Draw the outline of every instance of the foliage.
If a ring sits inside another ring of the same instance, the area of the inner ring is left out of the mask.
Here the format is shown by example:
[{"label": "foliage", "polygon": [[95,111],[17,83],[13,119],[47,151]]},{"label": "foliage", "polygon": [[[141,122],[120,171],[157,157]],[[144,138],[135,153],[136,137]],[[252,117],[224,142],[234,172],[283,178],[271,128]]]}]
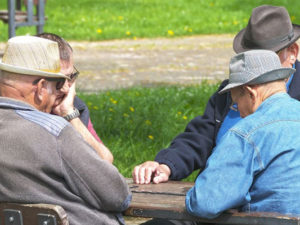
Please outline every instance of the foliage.
[{"label": "foliage", "polygon": [[178,134],[183,131],[188,122],[195,117],[203,113],[208,99],[216,89],[218,85],[210,85],[205,82],[198,86],[189,86],[185,87],[169,86],[145,88],[141,87],[111,91],[102,92],[95,94],[79,93],[80,98],[86,102],[90,110],[92,121],[97,132],[103,141],[112,151],[115,158],[115,164],[124,176],[129,177],[134,166],[148,160],[153,160],[157,152],[163,148],[167,147],[172,139]]},{"label": "foliage", "polygon": [[[300,17],[299,13],[300,1],[290,0],[226,0],[163,0],[76,0],[48,0],[46,4],[46,13],[47,19],[44,31],[58,34],[69,40],[98,40],[128,38],[134,39],[148,37],[171,37],[196,34],[236,33],[246,25],[253,8],[263,4],[281,5],[287,8],[291,16],[292,22],[300,24]],[[5,41],[7,38],[7,24],[0,22],[0,41]],[[17,30],[17,35],[29,33],[34,34],[36,28],[22,27]],[[6,9],[7,1],[0,1],[0,9]]]}]

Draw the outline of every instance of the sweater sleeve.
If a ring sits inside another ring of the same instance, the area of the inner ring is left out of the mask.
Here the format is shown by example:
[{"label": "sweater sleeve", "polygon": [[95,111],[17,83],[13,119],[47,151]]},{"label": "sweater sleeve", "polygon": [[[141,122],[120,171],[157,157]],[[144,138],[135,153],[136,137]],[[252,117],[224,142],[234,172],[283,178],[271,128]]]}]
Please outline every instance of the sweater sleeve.
[{"label": "sweater sleeve", "polygon": [[82,199],[95,208],[103,211],[120,212],[125,210],[129,205],[131,199],[131,195],[127,184],[124,178],[113,165],[102,159],[95,152],[82,138],[71,126],[66,126],[59,137],[58,144],[58,148],[61,152],[61,165],[65,180],[71,190]]},{"label": "sweater sleeve", "polygon": [[[221,119],[217,119],[216,110],[226,111],[225,107],[228,96],[226,95],[219,95],[218,91],[224,87],[228,83],[225,80],[220,86],[217,91],[208,101],[204,114],[193,119],[187,126],[184,132],[178,135],[171,143],[169,147],[160,151],[154,160],[160,163],[168,165],[171,170],[171,174],[170,179],[179,180],[188,176],[195,170],[204,168],[207,160],[210,155],[212,150],[215,145],[215,137],[221,123]],[[218,102],[221,102],[223,106],[219,106]]]}]

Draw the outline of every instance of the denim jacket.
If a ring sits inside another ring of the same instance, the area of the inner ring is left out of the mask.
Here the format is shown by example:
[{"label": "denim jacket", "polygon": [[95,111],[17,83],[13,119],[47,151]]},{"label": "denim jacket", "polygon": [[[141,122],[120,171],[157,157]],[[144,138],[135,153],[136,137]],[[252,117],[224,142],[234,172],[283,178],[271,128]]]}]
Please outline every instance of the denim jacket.
[{"label": "denim jacket", "polygon": [[299,138],[300,124],[300,102],[291,98],[285,93],[278,93],[267,98],[259,107],[255,112],[239,122],[226,133],[214,149],[205,169],[196,179],[195,186],[188,191],[186,198],[186,207],[188,212],[199,217],[209,218],[213,218],[217,216],[225,210],[232,208],[238,208],[242,211],[252,211],[275,212],[286,214],[300,214],[300,142]]}]

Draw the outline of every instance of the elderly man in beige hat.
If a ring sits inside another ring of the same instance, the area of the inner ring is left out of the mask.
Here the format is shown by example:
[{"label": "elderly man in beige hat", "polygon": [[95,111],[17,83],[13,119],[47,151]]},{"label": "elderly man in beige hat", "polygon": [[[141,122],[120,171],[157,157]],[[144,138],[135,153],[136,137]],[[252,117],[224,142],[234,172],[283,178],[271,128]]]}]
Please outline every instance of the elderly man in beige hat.
[{"label": "elderly man in beige hat", "polygon": [[[204,114],[193,119],[187,126],[184,132],[174,138],[169,147],[160,151],[156,156],[154,161],[147,161],[135,167],[132,173],[135,182],[141,184],[146,184],[152,181],[156,183],[164,182],[168,180],[180,180],[187,177],[194,171],[200,169],[201,172],[205,167],[207,160],[212,152],[212,150],[219,142],[225,133],[235,124],[241,119],[240,112],[236,110],[236,105],[231,103],[230,93],[221,95],[217,92],[228,84],[228,80],[224,80],[220,86],[218,91],[212,95],[207,104]],[[286,84],[288,94],[295,99],[300,100],[300,63],[297,59],[299,48],[296,42],[300,36],[300,26],[292,23],[289,15],[286,9],[282,7],[267,5],[263,5],[253,9],[248,25],[237,34],[233,42],[233,47],[236,53],[240,53],[247,50],[254,49],[266,49],[274,51],[279,55],[282,66],[291,68],[294,67],[296,71]]]},{"label": "elderly man in beige hat", "polygon": [[1,147],[0,168],[0,202],[40,203],[60,204],[67,212],[70,223],[74,225],[91,224],[105,224],[109,225],[124,224],[121,212],[127,208],[132,198],[126,182],[123,177],[113,165],[100,157],[91,146],[87,144],[79,133],[75,131],[72,125],[61,117],[49,114],[62,87],[68,77],[60,73],[60,63],[58,46],[55,42],[37,37],[25,36],[11,38],[8,42],[2,59],[0,63],[0,116],[1,120],[0,139]]}]

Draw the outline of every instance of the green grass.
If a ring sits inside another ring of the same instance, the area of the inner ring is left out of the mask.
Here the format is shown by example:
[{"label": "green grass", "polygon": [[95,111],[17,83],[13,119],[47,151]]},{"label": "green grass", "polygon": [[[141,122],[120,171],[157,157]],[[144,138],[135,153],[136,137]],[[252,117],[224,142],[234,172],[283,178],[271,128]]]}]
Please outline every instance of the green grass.
[{"label": "green grass", "polygon": [[[140,87],[102,92],[94,94],[79,93],[80,98],[86,102],[89,107],[92,121],[97,132],[103,141],[111,150],[115,158],[115,164],[123,175],[127,177],[131,177],[131,173],[134,166],[148,160],[153,160],[158,151],[168,146],[171,140],[178,134],[183,131],[188,122],[195,117],[203,113],[208,99],[216,89],[218,85],[210,85],[205,82],[198,86],[194,86],[180,87],[176,86],[144,88]],[[194,175],[187,180],[192,180],[196,177]]]},{"label": "green grass", "polygon": [[[48,19],[45,26],[45,31],[59,34],[68,40],[99,40],[110,39],[156,37],[168,37],[199,34],[235,33],[246,26],[249,17],[253,8],[263,4],[281,5],[287,8],[294,23],[300,24],[300,1],[291,0],[203,0],[48,0],[46,4],[46,15]],[[7,41],[7,24],[0,22],[0,41]],[[36,29],[25,27],[17,29],[17,35],[29,33],[34,34]],[[0,9],[6,9],[6,1],[0,1]]]}]

